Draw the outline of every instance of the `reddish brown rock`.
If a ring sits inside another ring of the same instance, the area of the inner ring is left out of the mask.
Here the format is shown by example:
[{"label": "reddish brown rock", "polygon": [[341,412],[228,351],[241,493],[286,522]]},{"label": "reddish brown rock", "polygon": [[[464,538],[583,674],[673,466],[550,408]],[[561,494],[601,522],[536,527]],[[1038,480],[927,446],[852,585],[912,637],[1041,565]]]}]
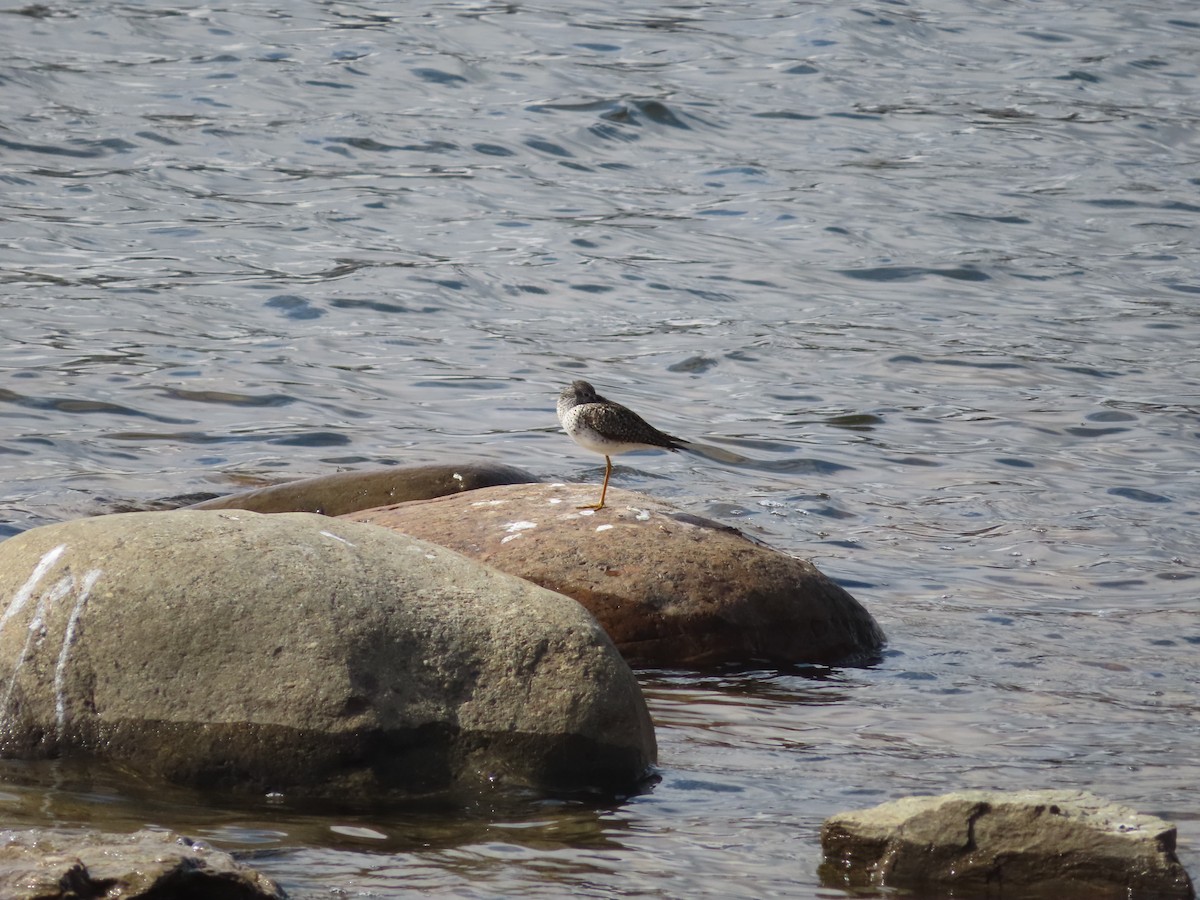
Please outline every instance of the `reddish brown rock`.
[{"label": "reddish brown rock", "polygon": [[632,492],[609,488],[609,505],[601,511],[579,510],[575,505],[595,501],[595,486],[532,484],[481,489],[468,494],[356,512],[346,518],[379,525],[437,543],[577,600],[596,617],[630,664],[699,667],[728,663],[849,663],[866,661],[878,654],[886,639],[872,617],[853,597],[807,562],[753,542],[735,529],[678,511],[669,505]]},{"label": "reddish brown rock", "polygon": [[455,465],[400,466],[366,471],[349,471],[293,481],[242,492],[197,503],[188,508],[205,510],[240,509],[262,513],[307,512],[336,516],[394,503],[445,496],[488,486],[534,482],[534,476],[520,469],[502,464],[465,462]]}]

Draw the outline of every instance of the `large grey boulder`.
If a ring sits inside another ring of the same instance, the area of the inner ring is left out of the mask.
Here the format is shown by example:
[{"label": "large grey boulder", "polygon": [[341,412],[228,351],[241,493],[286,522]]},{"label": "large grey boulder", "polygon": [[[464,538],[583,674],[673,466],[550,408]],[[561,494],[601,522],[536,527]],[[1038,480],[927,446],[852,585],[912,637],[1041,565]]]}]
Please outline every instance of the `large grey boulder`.
[{"label": "large grey boulder", "polygon": [[34,529],[0,543],[0,753],[24,758],[87,753],[189,786],[358,800],[495,785],[558,790],[630,790],[655,760],[654,735],[644,701],[632,673],[596,622],[572,600],[480,565],[444,548],[374,527],[308,514],[261,515],[242,511],[176,511],[111,515]]},{"label": "large grey boulder", "polygon": [[0,832],[0,896],[7,900],[82,900],[89,897],[110,900],[165,900],[169,898],[204,898],[208,900],[284,900],[286,894],[268,878],[235,861],[229,854],[173,833],[145,830],[129,834],[34,829]]},{"label": "large grey boulder", "polygon": [[921,892],[953,890],[955,897],[1013,897],[1053,900],[1189,900],[1195,896],[1191,882],[1175,855],[1176,832],[1173,825],[1082,791],[1056,790],[1005,792],[970,790],[933,797],[902,798],[865,810],[838,814],[825,821],[821,837],[826,860],[821,871],[826,884],[851,888],[867,886],[911,889]]}]

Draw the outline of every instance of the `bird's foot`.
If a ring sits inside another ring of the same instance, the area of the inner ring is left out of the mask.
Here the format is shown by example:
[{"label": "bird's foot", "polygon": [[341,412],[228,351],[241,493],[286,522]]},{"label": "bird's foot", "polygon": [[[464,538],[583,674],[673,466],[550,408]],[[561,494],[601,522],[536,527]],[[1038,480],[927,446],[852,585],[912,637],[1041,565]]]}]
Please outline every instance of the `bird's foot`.
[{"label": "bird's foot", "polygon": [[582,510],[599,510],[605,508],[605,504],[601,503],[597,503],[595,504],[581,505],[576,507],[577,509]]}]

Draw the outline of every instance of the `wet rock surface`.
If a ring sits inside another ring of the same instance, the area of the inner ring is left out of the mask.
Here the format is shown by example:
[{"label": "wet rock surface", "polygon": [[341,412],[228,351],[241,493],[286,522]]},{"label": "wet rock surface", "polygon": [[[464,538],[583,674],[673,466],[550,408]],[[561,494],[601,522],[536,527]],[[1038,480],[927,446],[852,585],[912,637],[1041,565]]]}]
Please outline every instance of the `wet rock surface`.
[{"label": "wet rock surface", "polygon": [[173,833],[145,830],[129,834],[34,829],[0,831],[0,896],[8,900],[82,900],[87,897],[117,900],[281,900],[287,896],[273,881],[236,861],[231,855]]},{"label": "wet rock surface", "polygon": [[825,821],[821,834],[826,861],[822,868],[823,881],[831,886],[904,888],[920,891],[953,889],[955,897],[1017,897],[1040,900],[1162,900],[1195,897],[1191,882],[1175,855],[1176,831],[1172,824],[1081,791],[964,791],[933,797],[902,798],[867,810],[837,814]]},{"label": "wet rock surface", "polygon": [[308,514],[261,515],[242,511],[176,511],[111,515],[33,529],[0,544],[0,753],[25,759],[57,755],[95,755],[191,787],[374,802],[418,793],[499,788],[620,791],[633,790],[655,758],[654,733],[636,679],[600,627],[578,604],[440,547],[374,527]]},{"label": "wet rock surface", "polygon": [[885,643],[884,634],[869,613],[848,593],[809,563],[749,540],[734,528],[685,513],[644,495],[609,487],[609,506],[596,512],[575,507],[596,500],[595,486],[532,484],[481,489],[468,494],[357,512],[346,518],[383,526],[437,543],[577,600],[598,619],[627,660],[636,665],[701,667],[722,664],[862,663],[873,659]]},{"label": "wet rock surface", "polygon": [[461,464],[441,465],[403,466],[363,471],[349,471],[273,485],[204,501],[189,507],[195,509],[241,509],[263,513],[308,512],[336,516],[360,510],[402,502],[443,496],[495,485],[524,483],[536,481],[533,475],[515,467],[493,463],[465,462]]}]

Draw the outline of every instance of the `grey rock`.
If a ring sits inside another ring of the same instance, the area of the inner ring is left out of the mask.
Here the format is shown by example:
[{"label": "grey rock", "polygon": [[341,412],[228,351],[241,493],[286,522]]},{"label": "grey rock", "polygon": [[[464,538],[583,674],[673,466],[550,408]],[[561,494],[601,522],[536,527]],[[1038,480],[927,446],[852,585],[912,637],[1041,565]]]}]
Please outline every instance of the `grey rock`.
[{"label": "grey rock", "polygon": [[190,786],[358,801],[418,793],[500,788],[623,791],[634,788],[655,759],[654,733],[637,681],[598,624],[577,603],[439,547],[376,527],[313,515],[184,510],[110,515],[37,528],[0,543],[0,753],[21,758],[79,754],[111,759],[140,772]]},{"label": "grey rock", "polygon": [[1095,900],[1171,900],[1195,897],[1190,879],[1175,855],[1176,831],[1172,824],[1084,792],[1047,790],[1009,792],[970,790],[933,797],[904,798],[861,811],[842,813],[827,819],[821,832],[825,858],[821,873],[826,884],[852,888],[866,886],[928,890],[932,887],[953,888],[955,898],[973,896]]},{"label": "grey rock", "polygon": [[523,470],[502,464],[465,462],[457,465],[406,466],[363,471],[351,471],[293,481],[242,492],[201,502],[190,507],[194,509],[242,509],[264,513],[310,512],[333,516],[405,501],[431,498],[494,485],[533,482],[535,478]]},{"label": "grey rock", "polygon": [[206,900],[283,900],[287,895],[267,877],[235,861],[231,855],[173,833],[144,830],[129,834],[34,829],[0,832],[0,895],[7,900],[81,900],[88,897],[109,900],[163,900],[169,898],[202,898]]}]

